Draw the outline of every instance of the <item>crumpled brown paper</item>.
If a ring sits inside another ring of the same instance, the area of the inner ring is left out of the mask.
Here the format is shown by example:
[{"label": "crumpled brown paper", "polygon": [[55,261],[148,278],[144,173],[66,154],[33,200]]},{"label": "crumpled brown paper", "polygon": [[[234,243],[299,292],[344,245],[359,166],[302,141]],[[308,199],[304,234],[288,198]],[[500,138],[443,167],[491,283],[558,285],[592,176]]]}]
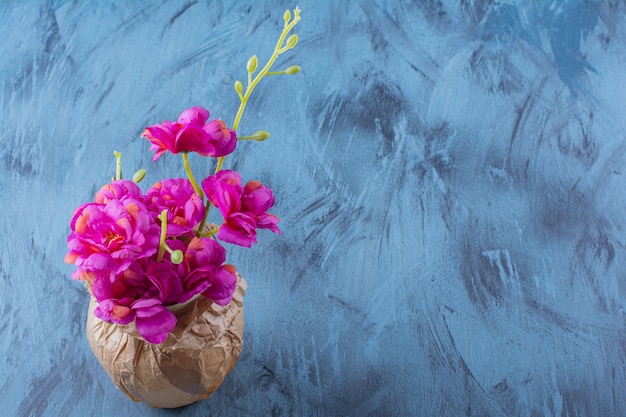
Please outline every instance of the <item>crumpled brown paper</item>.
[{"label": "crumpled brown paper", "polygon": [[133,323],[123,326],[102,321],[92,314],[97,303],[92,296],[87,319],[87,337],[94,354],[117,388],[134,400],[143,402],[154,408],[173,408],[183,406],[208,397],[222,382],[227,373],[233,368],[241,352],[244,326],[243,297],[247,286],[244,280],[238,275],[237,287],[231,303],[223,308],[202,296],[173,312],[177,317],[177,325],[164,343],[157,345],[146,342],[137,332]]}]

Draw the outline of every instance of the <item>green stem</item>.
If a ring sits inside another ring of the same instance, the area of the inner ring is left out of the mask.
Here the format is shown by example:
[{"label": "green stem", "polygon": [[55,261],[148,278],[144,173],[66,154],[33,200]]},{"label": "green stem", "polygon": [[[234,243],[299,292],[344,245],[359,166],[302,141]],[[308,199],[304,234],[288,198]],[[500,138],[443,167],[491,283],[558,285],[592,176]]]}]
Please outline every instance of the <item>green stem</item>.
[{"label": "green stem", "polygon": [[[265,65],[250,82],[250,72],[248,78],[248,85],[245,94],[240,97],[240,104],[233,123],[232,128],[235,132],[237,131],[244,111],[249,98],[253,90],[263,77],[266,76],[278,56],[290,48],[285,47],[281,47],[287,35],[299,21],[300,19],[299,13],[296,13],[294,18],[290,23],[285,22],[285,25],[271,56]],[[218,160],[215,173],[219,172],[222,168],[225,157],[220,157]]]},{"label": "green stem", "polygon": [[211,206],[211,202],[207,199],[205,206],[205,214],[203,218],[198,227],[196,235],[197,237],[201,237],[203,234],[203,230],[206,223]]},{"label": "green stem", "polygon": [[215,228],[208,231],[204,236],[206,237],[210,237],[214,235],[219,231],[219,227],[215,227]]},{"label": "green stem", "polygon": [[188,158],[188,154],[187,152],[183,152],[182,154],[184,163],[185,170],[187,174],[188,178],[192,185],[197,195],[203,200],[204,200],[204,194],[202,190],[198,185],[192,173]]},{"label": "green stem", "polygon": [[299,19],[299,17],[287,25],[280,36],[274,51],[267,63],[257,74],[252,81],[247,87],[242,99],[232,126],[233,126],[233,130],[237,131],[242,116],[250,96],[255,87],[260,81],[269,71],[279,54],[283,52],[280,47],[284,41],[285,37],[288,33],[295,25]]},{"label": "green stem", "polygon": [[218,159],[216,168],[215,173],[219,172],[222,168],[225,158],[225,156],[221,156],[223,157],[219,157]]},{"label": "green stem", "polygon": [[161,230],[160,241],[157,259],[158,262],[162,262],[165,251],[167,251],[170,255],[170,261],[175,264],[180,264],[183,260],[183,254],[181,250],[173,250],[166,244],[167,228],[167,209],[164,209],[158,217],[161,221]]},{"label": "green stem", "polygon": [[114,155],[116,158],[116,173],[115,178],[116,180],[120,180],[122,178],[121,165],[121,153],[117,151],[114,151]]},{"label": "green stem", "polygon": [[157,260],[158,262],[162,261],[167,246],[165,242],[167,229],[167,210],[163,210],[159,216],[159,218],[161,221],[161,230],[160,241]]},{"label": "green stem", "polygon": [[[183,152],[183,159],[186,172],[189,179],[197,195],[204,201],[205,196],[202,190],[198,185],[195,179],[191,170],[188,158],[187,152]],[[205,204],[205,214],[197,230],[197,235],[201,235],[204,226],[208,217],[210,207],[211,203],[207,200]]]},{"label": "green stem", "polygon": [[258,131],[253,134],[254,135],[242,137],[238,137],[237,140],[246,140],[263,141],[267,139],[270,135],[269,132],[265,131]]}]

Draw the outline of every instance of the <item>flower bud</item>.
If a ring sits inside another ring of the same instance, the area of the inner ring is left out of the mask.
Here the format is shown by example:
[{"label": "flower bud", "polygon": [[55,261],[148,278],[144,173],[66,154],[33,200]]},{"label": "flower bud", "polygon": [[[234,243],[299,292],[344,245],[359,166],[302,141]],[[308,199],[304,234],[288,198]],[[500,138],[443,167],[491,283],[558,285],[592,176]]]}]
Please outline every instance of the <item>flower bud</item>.
[{"label": "flower bud", "polygon": [[146,170],[142,168],[134,173],[132,177],[132,181],[135,183],[139,183],[140,182],[145,178],[146,174]]},{"label": "flower bud", "polygon": [[176,250],[170,253],[170,259],[172,263],[177,265],[182,263],[184,256],[183,258],[183,254],[181,250]]},{"label": "flower bud", "polygon": [[241,95],[243,91],[243,85],[241,81],[237,80],[234,85],[235,91],[239,94]]},{"label": "flower bud", "polygon": [[285,74],[287,74],[291,75],[299,73],[301,68],[299,67],[301,66],[293,65],[284,70]]},{"label": "flower bud", "polygon": [[294,34],[292,34],[287,40],[286,44],[287,48],[291,49],[292,48],[296,46],[298,39],[298,35]]},{"label": "flower bud", "polygon": [[285,22],[289,22],[291,18],[291,14],[289,9],[287,9],[284,14],[284,18]]},{"label": "flower bud", "polygon": [[252,73],[256,70],[258,63],[258,59],[256,55],[253,55],[248,61],[246,66],[247,68],[248,73]]},{"label": "flower bud", "polygon": [[266,140],[270,135],[270,133],[264,130],[261,130],[256,132],[252,135],[252,139],[259,142]]}]

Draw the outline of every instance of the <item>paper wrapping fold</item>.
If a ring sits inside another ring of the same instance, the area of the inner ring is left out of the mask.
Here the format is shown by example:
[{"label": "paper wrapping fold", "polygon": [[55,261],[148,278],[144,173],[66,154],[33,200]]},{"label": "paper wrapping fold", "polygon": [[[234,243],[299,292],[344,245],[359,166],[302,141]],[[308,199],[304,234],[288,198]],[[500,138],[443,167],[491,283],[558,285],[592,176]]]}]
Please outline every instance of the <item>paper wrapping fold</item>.
[{"label": "paper wrapping fold", "polygon": [[123,326],[105,322],[92,315],[97,303],[92,296],[87,319],[87,337],[94,354],[117,388],[134,400],[143,402],[154,408],[173,408],[183,406],[208,397],[222,382],[226,374],[233,368],[241,352],[244,326],[243,298],[247,285],[239,275],[235,293],[230,304],[222,308],[204,297],[200,297],[173,311],[177,318],[177,326],[161,345],[150,344],[140,337],[133,323]]}]

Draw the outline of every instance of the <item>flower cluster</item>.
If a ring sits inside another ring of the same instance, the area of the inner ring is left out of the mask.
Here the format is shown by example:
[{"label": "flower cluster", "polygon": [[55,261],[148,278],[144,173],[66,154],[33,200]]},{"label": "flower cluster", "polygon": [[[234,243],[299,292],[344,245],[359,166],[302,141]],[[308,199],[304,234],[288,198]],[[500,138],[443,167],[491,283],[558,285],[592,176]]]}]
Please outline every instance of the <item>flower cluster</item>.
[{"label": "flower cluster", "polygon": [[[122,179],[114,181],[102,187],[96,194],[94,201],[77,207],[70,224],[71,232],[68,238],[69,251],[65,261],[78,267],[72,276],[77,279],[87,281],[99,305],[94,312],[99,319],[118,324],[128,324],[134,320],[139,333],[150,343],[163,343],[176,324],[175,316],[166,307],[174,304],[183,303],[200,293],[220,305],[229,304],[235,289],[237,279],[235,266],[226,264],[226,249],[206,230],[199,230],[207,213],[203,202],[188,179],[178,178],[159,181],[143,193],[134,182]],[[226,186],[215,177],[233,176],[237,178],[239,187],[231,186],[242,192],[240,199],[229,206],[229,217],[247,219],[244,227],[226,217],[222,225],[217,226],[217,237],[223,241],[249,247],[256,242],[256,228],[267,228],[279,234],[277,217],[267,213],[275,201],[269,188],[252,181],[242,188],[239,175],[233,171],[222,171],[203,180],[205,193],[226,202],[230,197],[222,195]],[[244,192],[240,190],[254,188],[262,192]]]},{"label": "flower cluster", "polygon": [[[235,90],[241,102],[232,128],[221,120],[209,120],[209,111],[198,105],[182,112],[176,121],[167,121],[147,127],[141,135],[150,142],[154,162],[166,153],[182,155],[187,178],[169,178],[159,181],[144,192],[135,184],[141,180],[141,174],[133,181],[121,179],[121,155],[116,152],[117,168],[115,179],[97,192],[93,201],[79,206],[71,219],[66,262],[75,265],[74,279],[85,281],[98,304],[93,313],[101,320],[122,325],[134,322],[138,333],[150,343],[163,343],[176,325],[177,318],[168,307],[186,302],[202,295],[219,305],[227,305],[231,300],[237,284],[237,272],[234,266],[226,263],[226,251],[221,242],[250,247],[257,242],[257,229],[266,229],[279,234],[278,217],[267,212],[274,206],[274,196],[270,188],[255,180],[243,184],[240,174],[231,170],[222,170],[224,158],[235,150],[238,140],[263,141],[270,135],[263,130],[247,137],[238,137],[236,131],[251,93],[262,78],[272,75],[299,73],[299,66],[291,66],[282,71],[270,71],[276,57],[297,45],[297,35],[286,36],[300,19],[297,7],[293,19],[289,9],[285,13],[283,30],[273,54],[259,71],[257,58],[255,54],[247,62],[248,82],[245,92],[242,81],[235,81]],[[216,159],[216,171],[197,184],[188,161],[189,152]],[[212,206],[221,212],[222,221],[215,224],[206,222]]]}]

